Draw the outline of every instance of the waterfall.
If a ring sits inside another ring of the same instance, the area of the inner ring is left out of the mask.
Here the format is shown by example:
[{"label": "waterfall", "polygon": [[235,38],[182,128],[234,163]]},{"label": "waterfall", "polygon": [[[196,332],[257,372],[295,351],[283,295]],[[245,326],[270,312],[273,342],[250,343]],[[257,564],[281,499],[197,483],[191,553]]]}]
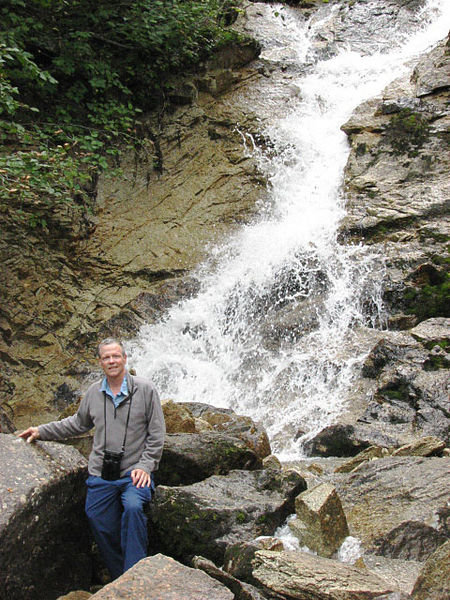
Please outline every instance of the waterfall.
[{"label": "waterfall", "polygon": [[432,0],[417,16],[417,25],[406,34],[387,30],[383,36],[375,27],[366,53],[350,43],[331,58],[314,59],[314,37],[336,8],[326,6],[307,23],[297,19],[295,9],[270,7],[265,15],[284,33],[273,45],[267,43],[262,56],[273,60],[282,55],[293,64],[310,65],[292,83],[300,92],[287,113],[281,116],[264,132],[274,146],[269,154],[255,148],[250,137],[243,135],[245,150],[254,153],[269,182],[269,199],[261,204],[258,218],[212,250],[209,259],[195,273],[202,286],[197,296],[173,307],[159,323],[143,326],[138,337],[127,345],[130,363],[139,373],[153,379],[163,398],[206,403],[229,408],[262,422],[268,431],[273,451],[282,459],[299,458],[305,441],[336,419],[346,406],[367,349],[361,342],[363,332],[383,325],[382,289],[383,259],[367,246],[338,244],[339,225],[345,213],[345,199],[342,189],[343,173],[349,152],[346,136],[340,128],[360,103],[379,94],[389,82],[408,72],[407,62],[447,35],[449,19],[447,0]]}]

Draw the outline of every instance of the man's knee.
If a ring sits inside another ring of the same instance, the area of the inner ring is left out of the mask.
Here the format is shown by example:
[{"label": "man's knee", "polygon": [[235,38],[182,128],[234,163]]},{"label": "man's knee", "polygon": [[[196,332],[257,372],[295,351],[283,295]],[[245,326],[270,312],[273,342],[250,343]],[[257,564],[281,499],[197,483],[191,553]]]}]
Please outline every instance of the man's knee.
[{"label": "man's knee", "polygon": [[125,493],[122,498],[123,507],[125,512],[136,513],[143,512],[144,505],[151,500],[151,493],[149,488],[137,488],[134,486],[130,486]]}]

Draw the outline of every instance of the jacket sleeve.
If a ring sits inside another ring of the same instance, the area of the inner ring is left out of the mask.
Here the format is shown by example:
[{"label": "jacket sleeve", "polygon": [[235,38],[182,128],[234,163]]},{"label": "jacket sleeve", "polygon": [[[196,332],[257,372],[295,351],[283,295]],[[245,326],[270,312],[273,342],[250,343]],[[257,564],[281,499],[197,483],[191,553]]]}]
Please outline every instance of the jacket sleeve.
[{"label": "jacket sleeve", "polygon": [[158,393],[155,388],[151,387],[149,391],[149,414],[145,446],[139,461],[135,468],[141,469],[150,474],[158,469],[159,463],[162,455],[166,430],[164,417]]},{"label": "jacket sleeve", "polygon": [[63,439],[73,437],[89,431],[94,425],[90,416],[88,408],[88,399],[85,395],[76,414],[65,418],[59,421],[55,421],[42,425],[38,427],[40,439],[46,441]]}]

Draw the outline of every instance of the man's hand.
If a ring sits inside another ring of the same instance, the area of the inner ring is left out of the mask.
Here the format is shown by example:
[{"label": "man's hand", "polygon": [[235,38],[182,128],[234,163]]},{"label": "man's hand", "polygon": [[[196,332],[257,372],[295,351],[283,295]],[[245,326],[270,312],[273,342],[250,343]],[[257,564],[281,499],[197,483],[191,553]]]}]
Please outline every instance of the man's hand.
[{"label": "man's hand", "polygon": [[27,441],[27,443],[31,443],[32,442],[40,437],[38,427],[29,427],[29,428],[25,430],[18,434],[17,435]]},{"label": "man's hand", "polygon": [[150,487],[151,483],[151,477],[148,473],[141,469],[136,469],[131,472],[132,483],[138,488],[143,487]]}]

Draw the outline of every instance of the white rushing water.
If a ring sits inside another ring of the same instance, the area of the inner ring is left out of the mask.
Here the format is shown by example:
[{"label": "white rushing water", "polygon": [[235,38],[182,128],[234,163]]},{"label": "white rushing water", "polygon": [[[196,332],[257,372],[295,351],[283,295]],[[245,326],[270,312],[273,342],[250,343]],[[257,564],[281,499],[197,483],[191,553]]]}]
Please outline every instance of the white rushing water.
[{"label": "white rushing water", "polygon": [[[378,326],[382,317],[381,297],[382,259],[364,247],[339,245],[336,239],[345,204],[341,186],[349,151],[346,136],[339,128],[361,102],[380,93],[389,82],[406,72],[406,61],[446,36],[450,19],[449,0],[432,0],[418,20],[423,25],[388,52],[385,42],[378,52],[363,56],[351,50],[319,63],[295,83],[301,94],[290,112],[274,123],[266,133],[276,147],[271,157],[260,155],[260,164],[270,180],[270,201],[261,206],[261,216],[211,253],[211,257],[196,274],[202,285],[198,296],[172,308],[160,323],[144,327],[137,339],[127,346],[131,364],[139,374],[152,377],[163,398],[201,402],[232,409],[262,422],[268,431],[273,450],[281,459],[293,459],[302,455],[302,442],[331,422],[342,411],[364,353],[357,346],[357,326]],[[312,38],[321,22],[301,24],[288,9],[281,22],[286,37],[265,52],[287,57],[300,65],[308,54]],[[279,23],[281,18],[273,8],[270,18]],[[296,332],[279,325],[291,321]],[[402,39],[396,31],[391,39]],[[246,146],[251,148],[251,140],[245,139]]]}]

